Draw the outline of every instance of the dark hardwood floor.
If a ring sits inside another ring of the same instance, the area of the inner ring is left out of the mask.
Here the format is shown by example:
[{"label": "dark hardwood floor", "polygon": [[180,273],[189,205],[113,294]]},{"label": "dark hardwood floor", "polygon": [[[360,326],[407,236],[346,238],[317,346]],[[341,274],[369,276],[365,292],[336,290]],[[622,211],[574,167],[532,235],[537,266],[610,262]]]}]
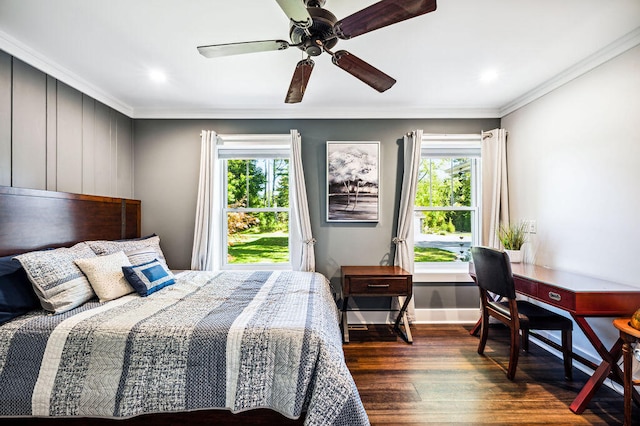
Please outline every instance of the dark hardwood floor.
[{"label": "dark hardwood floor", "polygon": [[[574,366],[574,381],[564,381],[562,360],[550,354],[532,342],[529,353],[521,353],[515,379],[512,383],[506,377],[505,370],[508,364],[509,344],[507,329],[499,325],[492,327],[484,357],[476,354],[478,338],[468,334],[469,327],[454,325],[412,325],[414,344],[410,346],[393,334],[388,326],[375,326],[366,331],[354,330],[350,332],[351,343],[344,345],[345,356],[362,398],[372,425],[430,424],[499,425],[534,424],[563,425],[621,425],[623,421],[623,397],[604,385],[595,395],[583,414],[575,415],[568,407],[589,377]],[[640,408],[634,407],[634,418],[640,426]]]}]

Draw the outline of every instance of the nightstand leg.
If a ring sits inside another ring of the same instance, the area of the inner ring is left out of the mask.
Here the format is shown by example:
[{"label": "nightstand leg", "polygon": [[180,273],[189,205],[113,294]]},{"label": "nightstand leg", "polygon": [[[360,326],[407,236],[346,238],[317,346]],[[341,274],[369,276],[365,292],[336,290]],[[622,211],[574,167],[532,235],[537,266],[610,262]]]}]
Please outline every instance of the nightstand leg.
[{"label": "nightstand leg", "polygon": [[349,343],[349,339],[348,318],[348,313],[347,309],[348,303],[348,297],[344,297],[343,301],[342,318],[343,343]]},{"label": "nightstand leg", "polygon": [[408,344],[413,342],[409,324],[408,317],[406,312],[404,312],[403,317],[403,321],[405,329],[405,332]]},{"label": "nightstand leg", "polygon": [[[406,312],[406,308],[407,308],[411,298],[411,296],[405,298],[405,301],[400,310],[394,326],[395,329],[399,331],[404,339],[409,343],[413,342],[408,320]],[[400,321],[402,320],[404,327],[404,334],[400,328]]]}]

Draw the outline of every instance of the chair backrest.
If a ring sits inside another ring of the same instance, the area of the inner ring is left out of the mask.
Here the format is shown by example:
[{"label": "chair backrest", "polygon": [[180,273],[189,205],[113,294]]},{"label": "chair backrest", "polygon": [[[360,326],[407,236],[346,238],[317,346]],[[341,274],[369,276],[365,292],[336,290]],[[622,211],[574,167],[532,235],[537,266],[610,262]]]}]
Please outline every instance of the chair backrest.
[{"label": "chair backrest", "polygon": [[511,299],[515,299],[515,288],[509,259],[507,254],[501,251],[486,247],[475,246],[471,248],[471,253],[474,265],[476,277],[476,281],[479,287],[501,296]]}]

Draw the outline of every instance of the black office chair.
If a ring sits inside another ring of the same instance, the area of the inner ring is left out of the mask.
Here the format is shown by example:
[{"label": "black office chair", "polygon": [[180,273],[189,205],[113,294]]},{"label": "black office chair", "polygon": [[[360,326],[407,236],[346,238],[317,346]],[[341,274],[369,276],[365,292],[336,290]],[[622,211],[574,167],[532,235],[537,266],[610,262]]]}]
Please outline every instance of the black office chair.
[{"label": "black office chair", "polygon": [[[514,380],[520,349],[520,330],[522,330],[523,349],[528,352],[528,344],[529,330],[562,330],[562,347],[565,375],[565,379],[572,380],[572,334],[573,322],[568,318],[526,301],[516,300],[515,287],[509,259],[507,254],[501,251],[485,247],[472,247],[471,252],[475,270],[476,282],[479,287],[481,303],[481,335],[477,352],[482,355],[487,341],[490,315],[510,327],[511,340],[509,364],[507,372],[508,379]],[[489,291],[499,297],[498,302],[489,296]]]}]

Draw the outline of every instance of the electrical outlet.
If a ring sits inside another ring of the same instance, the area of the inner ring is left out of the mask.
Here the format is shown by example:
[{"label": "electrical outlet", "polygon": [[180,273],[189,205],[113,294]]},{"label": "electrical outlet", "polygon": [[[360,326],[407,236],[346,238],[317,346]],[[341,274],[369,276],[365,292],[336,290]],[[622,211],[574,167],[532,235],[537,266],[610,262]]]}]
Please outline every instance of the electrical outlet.
[{"label": "electrical outlet", "polygon": [[528,227],[528,232],[532,234],[535,234],[537,231],[537,224],[536,220],[529,220],[527,221]]}]

